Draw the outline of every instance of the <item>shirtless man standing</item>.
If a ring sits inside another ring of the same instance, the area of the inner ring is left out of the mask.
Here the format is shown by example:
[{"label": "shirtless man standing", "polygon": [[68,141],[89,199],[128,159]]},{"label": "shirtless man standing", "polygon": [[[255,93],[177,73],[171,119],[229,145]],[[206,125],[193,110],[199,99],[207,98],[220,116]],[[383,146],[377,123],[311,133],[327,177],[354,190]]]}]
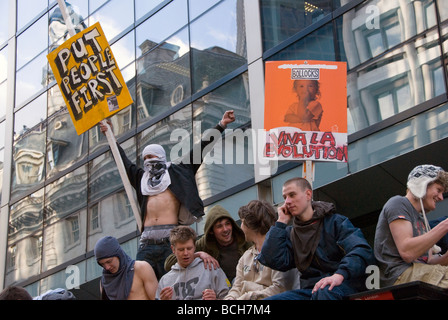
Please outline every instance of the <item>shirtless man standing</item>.
[{"label": "shirtless man standing", "polygon": [[94,253],[98,263],[103,268],[103,272],[100,283],[101,300],[154,300],[158,282],[152,267],[145,261],[138,261],[132,260],[123,250],[115,237],[107,236],[100,239],[96,244],[94,249]]},{"label": "shirtless man standing", "polygon": [[[167,162],[165,152],[162,146],[155,144],[150,144],[143,149],[142,156],[144,163],[144,168],[139,168],[127,158],[123,149],[118,146],[128,177],[136,192],[142,215],[143,227],[136,259],[148,261],[153,268],[158,280],[166,273],[164,266],[165,259],[171,254],[169,236],[170,230],[179,224],[190,225],[204,215],[204,208],[196,184],[195,175],[201,164],[203,159],[198,163],[194,162],[193,152],[190,152],[189,161],[184,161],[178,164]],[[230,110],[225,112],[215,129],[222,133],[227,126],[235,120],[234,111]],[[201,156],[204,148],[213,141],[202,139],[200,152]],[[100,124],[101,131],[105,132],[108,128]],[[184,217],[191,217],[185,221]]]}]

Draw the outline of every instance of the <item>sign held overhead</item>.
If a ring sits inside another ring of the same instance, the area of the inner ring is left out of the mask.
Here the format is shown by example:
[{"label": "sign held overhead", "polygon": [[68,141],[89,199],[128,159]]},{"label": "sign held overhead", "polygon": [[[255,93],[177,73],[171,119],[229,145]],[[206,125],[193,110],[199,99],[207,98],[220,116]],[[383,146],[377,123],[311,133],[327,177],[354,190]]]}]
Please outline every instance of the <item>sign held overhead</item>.
[{"label": "sign held overhead", "polygon": [[56,49],[47,55],[48,60],[57,82],[62,93],[76,130],[79,135],[96,125],[102,120],[130,105],[133,101],[107,40],[99,23],[97,23],[73,36]]}]

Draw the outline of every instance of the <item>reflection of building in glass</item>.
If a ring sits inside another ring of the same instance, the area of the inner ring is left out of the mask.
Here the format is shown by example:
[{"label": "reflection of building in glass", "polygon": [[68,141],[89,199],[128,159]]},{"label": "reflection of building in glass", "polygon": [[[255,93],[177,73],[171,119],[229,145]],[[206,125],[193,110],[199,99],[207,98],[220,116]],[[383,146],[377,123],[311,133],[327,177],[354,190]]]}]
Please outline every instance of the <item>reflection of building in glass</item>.
[{"label": "reflection of building in glass", "polygon": [[[135,103],[110,118],[116,138],[130,159],[140,165],[141,150],[149,143],[158,143],[164,146],[170,161],[177,161],[197,143],[202,133],[216,124],[225,110],[234,109],[237,117],[222,141],[216,143],[195,177],[207,211],[216,204],[223,205],[237,221],[238,208],[254,198],[263,199],[277,204],[282,202],[281,185],[287,179],[301,174],[300,162],[276,163],[278,170],[267,177],[259,175],[257,159],[252,159],[253,144],[247,129],[260,129],[263,118],[264,62],[271,60],[328,60],[347,61],[348,84],[349,160],[348,164],[316,163],[315,200],[331,201],[372,239],[379,210],[390,195],[402,194],[409,167],[424,160],[448,167],[440,152],[448,146],[448,99],[446,95],[446,67],[448,28],[448,2],[443,0],[402,1],[398,0],[335,1],[331,0],[287,0],[143,1],[146,9],[142,12],[141,1],[104,1],[81,0],[71,5],[72,21],[78,31],[95,22],[100,21],[117,60],[127,62],[120,66]],[[81,271],[81,289],[75,292],[82,297],[97,298],[98,278],[102,272],[92,255],[95,242],[105,235],[115,235],[132,257],[136,255],[138,232],[130,205],[104,136],[96,126],[81,136],[77,135],[60,92],[47,65],[46,54],[67,39],[67,31],[57,5],[39,1],[31,1],[26,15],[20,5],[0,13],[0,19],[7,20],[12,10],[20,28],[2,43],[0,32],[0,57],[7,56],[8,72],[0,82],[8,112],[0,115],[0,189],[3,221],[7,221],[0,234],[7,234],[6,245],[0,251],[0,286],[15,284],[24,286],[34,295],[65,285],[67,266],[77,266]],[[204,222],[192,226],[201,234]],[[233,155],[229,156],[226,142],[233,147]],[[36,37],[40,42],[27,47]],[[244,154],[243,161],[237,162],[239,154]],[[185,141],[185,151],[178,148]]]},{"label": "reflection of building in glass", "polygon": [[[346,56],[350,67],[355,67],[364,62],[383,53],[387,50],[393,49],[378,61],[356,68],[355,72],[349,73],[348,90],[350,112],[357,130],[361,129],[397,114],[437,96],[445,92],[438,33],[434,32],[400,46],[402,41],[408,40],[423,31],[436,25],[435,6],[433,1],[402,2],[396,1],[381,2],[385,5],[378,6],[371,2],[344,15],[342,26]],[[369,5],[373,7],[376,11],[368,11]]]}]

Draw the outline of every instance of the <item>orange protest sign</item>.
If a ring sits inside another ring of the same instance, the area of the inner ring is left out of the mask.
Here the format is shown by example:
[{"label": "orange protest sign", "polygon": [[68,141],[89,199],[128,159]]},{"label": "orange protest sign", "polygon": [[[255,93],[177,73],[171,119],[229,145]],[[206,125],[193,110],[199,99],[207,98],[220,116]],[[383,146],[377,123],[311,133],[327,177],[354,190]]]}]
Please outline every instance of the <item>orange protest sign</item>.
[{"label": "orange protest sign", "polygon": [[133,101],[116,61],[99,22],[95,24],[70,38],[56,49],[47,55],[48,60],[54,75],[65,101],[76,130],[79,135],[113,114],[130,105]]},{"label": "orange protest sign", "polygon": [[264,128],[268,133],[264,156],[284,160],[347,161],[347,98],[346,79],[347,71],[345,62],[302,60],[295,61],[274,61],[266,62],[265,69],[265,103]]}]

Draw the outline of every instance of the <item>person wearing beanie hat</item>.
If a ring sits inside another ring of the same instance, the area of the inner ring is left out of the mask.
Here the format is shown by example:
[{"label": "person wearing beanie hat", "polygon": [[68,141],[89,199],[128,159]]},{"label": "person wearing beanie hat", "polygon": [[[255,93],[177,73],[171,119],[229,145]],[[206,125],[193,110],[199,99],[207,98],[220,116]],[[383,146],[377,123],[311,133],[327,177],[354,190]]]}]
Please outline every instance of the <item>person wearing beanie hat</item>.
[{"label": "person wearing beanie hat", "polygon": [[[246,250],[250,248],[251,243],[246,242],[244,233],[226,209],[219,205],[215,205],[209,210],[204,227],[204,235],[196,241],[196,257],[200,257],[204,262],[206,268],[213,268],[221,267],[225,273],[229,281],[232,282],[236,275],[236,267],[239,260]],[[169,271],[173,265],[177,262],[176,255],[172,254],[165,260],[165,270]]]},{"label": "person wearing beanie hat", "polygon": [[150,264],[145,261],[135,261],[128,256],[121,247],[117,239],[111,236],[107,236],[99,239],[94,248],[94,254],[98,264],[103,268],[103,272],[100,282],[101,300],[154,300],[158,282],[154,272]]},{"label": "person wearing beanie hat", "polygon": [[400,284],[418,280],[448,289],[448,253],[440,254],[440,248],[435,244],[448,233],[448,219],[442,221],[431,229],[426,215],[435,209],[438,202],[443,200],[443,194],[448,191],[448,173],[438,166],[426,164],[417,166],[408,175],[406,196],[397,195],[388,200],[381,211],[377,224],[374,243],[374,251],[380,271],[380,281],[382,286],[387,286]]}]

